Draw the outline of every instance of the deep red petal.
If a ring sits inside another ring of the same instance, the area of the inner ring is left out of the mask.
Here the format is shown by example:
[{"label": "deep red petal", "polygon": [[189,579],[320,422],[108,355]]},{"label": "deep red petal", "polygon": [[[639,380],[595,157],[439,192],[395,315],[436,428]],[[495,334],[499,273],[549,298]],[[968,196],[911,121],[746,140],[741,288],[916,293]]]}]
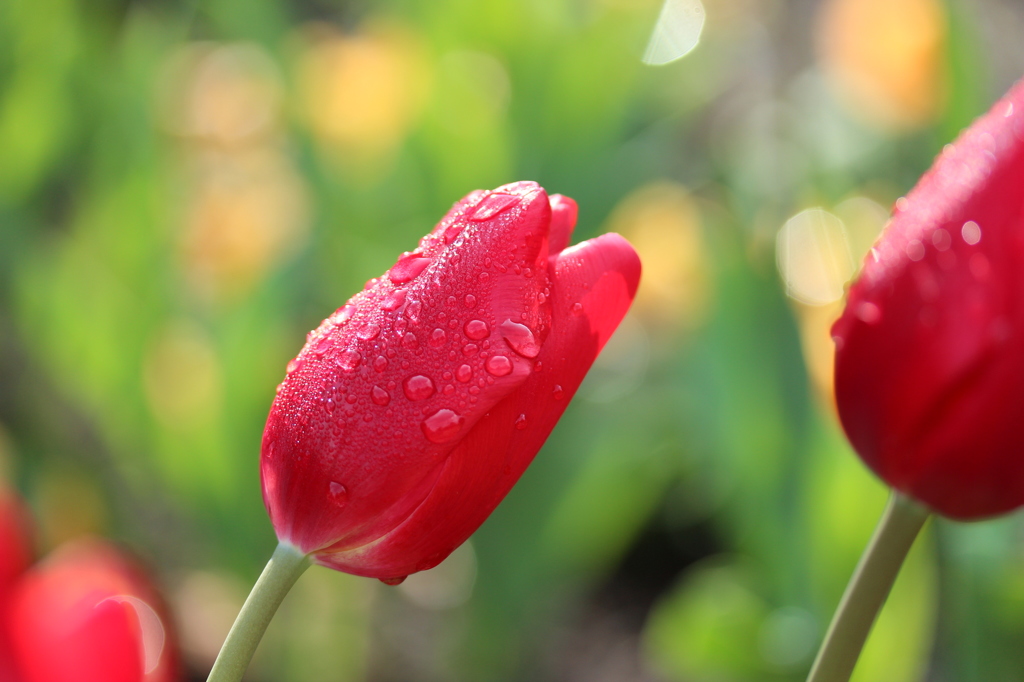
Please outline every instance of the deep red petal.
[{"label": "deep red petal", "polygon": [[625,314],[636,293],[641,270],[639,259],[631,246],[620,235],[608,234],[567,249],[552,258],[553,282],[552,330],[538,356],[538,369],[517,389],[485,415],[449,455],[444,468],[427,498],[407,520],[381,540],[344,555],[319,557],[318,562],[356,574],[385,578],[397,577],[435,566],[475,531],[514,485],[547,438],[600,351]]},{"label": "deep red petal", "polygon": [[846,310],[833,331],[837,339],[836,397],[844,428],[858,453],[885,481],[951,517],[973,518],[1005,512],[1024,503],[1024,466],[1020,457],[1024,403],[1018,399],[1024,375],[1024,221],[1024,84],[1020,84],[944,151],[906,199],[897,203],[897,212],[864,265],[863,273],[851,290]]},{"label": "deep red petal", "polygon": [[395,269],[375,280],[309,337],[273,404],[264,435],[261,464],[265,501],[278,537],[310,553],[323,550],[333,552],[363,545],[390,531],[420,504],[433,485],[450,449],[492,406],[525,381],[535,361],[512,352],[503,342],[498,328],[508,320],[530,327],[542,341],[550,324],[548,241],[551,211],[547,195],[536,183],[514,183],[460,201],[438,227],[422,240],[417,250],[401,257]]}]

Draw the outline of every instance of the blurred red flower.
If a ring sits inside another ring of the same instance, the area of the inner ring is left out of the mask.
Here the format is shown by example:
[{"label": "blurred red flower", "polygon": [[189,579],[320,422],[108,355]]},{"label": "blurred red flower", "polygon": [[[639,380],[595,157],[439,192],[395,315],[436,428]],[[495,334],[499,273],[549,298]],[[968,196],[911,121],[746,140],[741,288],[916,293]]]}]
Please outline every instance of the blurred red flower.
[{"label": "blurred red flower", "polygon": [[0,499],[0,682],[171,682],[180,678],[177,651],[162,603],[146,577],[113,546],[98,539],[82,540],[64,545],[36,566],[29,568],[26,537],[20,507],[9,499]]},{"label": "blurred red flower", "polygon": [[273,403],[263,438],[261,466],[264,499],[279,539],[295,546],[324,566],[392,582],[440,563],[482,523],[518,479],[546,439],[596,357],[628,309],[640,279],[640,262],[631,246],[619,235],[608,234],[566,249],[577,214],[573,200],[546,192],[533,182],[519,182],[489,192],[475,191],[456,204],[414,252],[403,254],[386,274],[373,281],[308,336],[306,345],[292,363]]},{"label": "blurred red flower", "polygon": [[893,218],[866,259],[862,273],[850,291],[845,311],[832,330],[836,343],[835,384],[839,414],[848,437],[863,460],[890,485],[950,517],[968,519],[1000,514],[1024,504],[1024,402],[1021,398],[1024,381],[1024,81],[940,153],[932,168],[905,199],[898,200]]}]

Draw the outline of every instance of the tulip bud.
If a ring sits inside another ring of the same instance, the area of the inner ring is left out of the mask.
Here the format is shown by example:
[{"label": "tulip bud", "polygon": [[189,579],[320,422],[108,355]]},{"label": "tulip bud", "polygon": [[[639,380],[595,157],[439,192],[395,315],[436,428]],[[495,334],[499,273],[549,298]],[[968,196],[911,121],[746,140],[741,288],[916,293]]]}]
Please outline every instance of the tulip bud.
[{"label": "tulip bud", "polygon": [[546,439],[599,352],[629,307],[638,285],[641,263],[629,243],[611,233],[566,249],[577,214],[573,200],[548,194],[533,182],[519,182],[488,192],[477,191],[460,200],[414,251],[403,254],[387,273],[372,281],[308,336],[306,345],[293,361],[273,403],[263,438],[261,465],[264,499],[279,539],[296,547],[322,566],[392,582],[440,563],[482,523],[518,479]]},{"label": "tulip bud", "polygon": [[836,344],[835,389],[841,423],[858,454],[886,483],[948,516],[965,520],[1003,513],[1024,504],[1024,401],[1020,400],[1024,377],[1024,81],[940,153],[933,166],[906,198],[898,200],[893,218],[866,259],[860,277],[850,290],[845,312],[832,329]]},{"label": "tulip bud", "polygon": [[158,597],[142,574],[110,545],[96,539],[65,545],[22,576],[12,592],[6,615],[15,659],[23,682],[170,682],[178,678],[177,653]]}]

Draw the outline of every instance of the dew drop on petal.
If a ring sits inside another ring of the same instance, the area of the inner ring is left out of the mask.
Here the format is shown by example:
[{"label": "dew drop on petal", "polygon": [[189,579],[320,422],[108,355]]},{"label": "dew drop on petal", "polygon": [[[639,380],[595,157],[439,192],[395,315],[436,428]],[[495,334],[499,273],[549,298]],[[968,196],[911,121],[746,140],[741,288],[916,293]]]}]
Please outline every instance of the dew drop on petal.
[{"label": "dew drop on petal", "polygon": [[577,302],[572,305],[572,312],[578,315],[583,312],[583,304]]},{"label": "dew drop on petal", "polygon": [[416,252],[403,255],[389,271],[388,276],[392,283],[397,284],[407,283],[417,277],[431,262],[430,258],[426,258],[421,254]]},{"label": "dew drop on petal", "polygon": [[375,385],[371,391],[371,399],[376,405],[385,406],[389,404],[391,399],[390,394],[382,387]]},{"label": "dew drop on petal", "polygon": [[417,337],[412,332],[408,332],[403,336],[402,343],[403,347],[409,350],[414,350],[419,347],[419,343]]},{"label": "dew drop on petal", "polygon": [[469,321],[465,324],[464,331],[467,337],[474,340],[481,340],[489,336],[490,332],[489,327],[485,321],[477,319],[474,319]]},{"label": "dew drop on petal", "polygon": [[511,195],[498,193],[492,193],[479,202],[472,210],[472,212],[469,216],[469,221],[478,222],[490,219],[507,210],[514,205],[519,203],[519,197]]},{"label": "dew drop on petal", "polygon": [[525,414],[520,414],[516,420],[515,425],[516,430],[524,430],[527,426],[527,419]]},{"label": "dew drop on petal", "polygon": [[472,294],[467,294],[464,299],[464,302],[467,307],[472,308],[477,304],[477,298]]},{"label": "dew drop on petal", "polygon": [[422,375],[413,375],[405,380],[403,387],[405,395],[411,400],[415,401],[427,399],[435,393],[435,387],[433,382],[429,377]]},{"label": "dew drop on petal", "polygon": [[359,365],[361,361],[361,356],[356,350],[348,349],[339,354],[334,362],[343,370],[349,372],[354,371]]},{"label": "dew drop on petal", "polygon": [[381,327],[378,324],[369,323],[360,328],[356,333],[356,336],[362,340],[371,340],[375,338],[379,335]]},{"label": "dew drop on petal", "polygon": [[337,326],[341,326],[347,323],[355,313],[356,309],[354,305],[347,304],[335,311],[335,313],[330,318],[333,324]]},{"label": "dew drop on petal", "polygon": [[388,363],[387,359],[383,356],[378,356],[373,362],[373,367],[375,371],[379,372],[383,372],[387,367]]},{"label": "dew drop on petal", "polygon": [[881,321],[882,314],[880,308],[872,302],[863,302],[858,307],[856,313],[857,317],[864,322],[870,325],[874,325]]},{"label": "dew drop on petal", "polygon": [[440,328],[435,328],[430,337],[429,342],[432,347],[437,348],[443,345],[446,340],[446,332]]},{"label": "dew drop on petal", "polygon": [[381,578],[380,582],[390,586],[395,586],[399,585],[406,580],[407,576],[397,576],[399,577],[385,578]]},{"label": "dew drop on petal", "polygon": [[348,491],[344,485],[335,481],[331,481],[329,485],[329,497],[332,503],[340,507],[344,507],[348,501]]},{"label": "dew drop on petal", "polygon": [[461,429],[465,418],[450,409],[440,409],[427,418],[421,423],[421,427],[427,439],[434,443],[445,443],[456,437]]},{"label": "dew drop on petal", "polygon": [[504,376],[510,374],[513,369],[511,360],[507,357],[503,355],[496,355],[491,357],[486,361],[485,366],[486,370],[491,374],[498,377]]},{"label": "dew drop on petal", "polygon": [[405,289],[396,289],[385,297],[381,304],[382,311],[392,311],[397,309],[404,303],[407,293]]},{"label": "dew drop on petal", "polygon": [[968,245],[976,245],[981,239],[982,234],[980,226],[975,221],[968,221],[963,224],[961,231],[961,236]]},{"label": "dew drop on petal", "polygon": [[532,331],[525,325],[506,320],[499,327],[500,333],[508,345],[513,351],[522,356],[528,358],[534,358],[539,355],[541,348]]},{"label": "dew drop on petal", "polygon": [[458,381],[464,383],[468,382],[472,377],[473,372],[471,366],[467,364],[462,364],[456,371],[455,376]]},{"label": "dew drop on petal", "polygon": [[564,396],[564,391],[561,386],[556,384],[553,388],[552,396],[556,400],[562,400]]},{"label": "dew drop on petal", "polygon": [[290,361],[287,365],[286,370],[286,374],[290,374],[297,370],[301,366],[301,362],[298,357]]},{"label": "dew drop on petal", "polygon": [[474,354],[478,351],[478,345],[470,343],[465,345],[464,344],[462,351],[465,356],[470,356]]},{"label": "dew drop on petal", "polygon": [[419,301],[411,301],[405,310],[405,314],[410,321],[414,323],[419,323],[422,310],[422,303]]}]

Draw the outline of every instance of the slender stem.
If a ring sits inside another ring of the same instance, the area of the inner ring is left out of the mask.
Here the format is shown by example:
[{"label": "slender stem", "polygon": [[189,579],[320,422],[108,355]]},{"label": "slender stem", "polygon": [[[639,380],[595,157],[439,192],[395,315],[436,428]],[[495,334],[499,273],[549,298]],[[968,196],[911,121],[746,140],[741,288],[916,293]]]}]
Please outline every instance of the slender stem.
[{"label": "slender stem", "polygon": [[285,596],[301,574],[310,566],[309,559],[293,546],[282,542],[278,546],[245,602],[222,647],[208,678],[208,682],[239,682],[243,675],[266,629]]},{"label": "slender stem", "polygon": [[894,490],[887,507],[845,591],[808,678],[806,682],[846,682],[850,677],[876,617],[887,597],[903,563],[914,541],[929,515],[927,510]]}]

